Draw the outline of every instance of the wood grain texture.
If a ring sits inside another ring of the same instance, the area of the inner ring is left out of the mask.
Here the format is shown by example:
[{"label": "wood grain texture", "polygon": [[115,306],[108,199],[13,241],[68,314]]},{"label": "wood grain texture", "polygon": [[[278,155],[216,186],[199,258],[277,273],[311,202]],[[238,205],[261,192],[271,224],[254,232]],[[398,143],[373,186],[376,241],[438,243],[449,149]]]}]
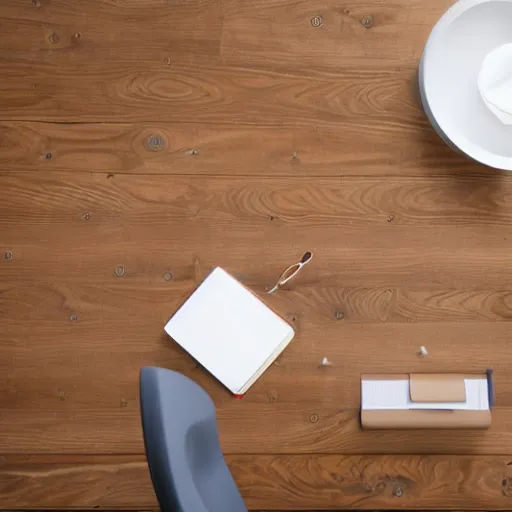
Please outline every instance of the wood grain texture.
[{"label": "wood grain texture", "polygon": [[[340,126],[331,128],[318,125],[302,128],[294,126],[284,130],[278,127],[215,125],[172,123],[102,123],[70,124],[0,121],[0,164],[5,171],[76,171],[118,173],[245,176],[278,175],[298,177],[387,175],[392,176],[411,175],[426,176],[442,175],[451,179],[455,188],[459,175],[464,188],[464,176],[486,173],[485,169],[447,147],[433,131],[422,123],[412,126],[386,126],[376,122],[362,123],[358,120],[345,119]],[[162,144],[153,152],[146,146],[153,136],[161,138]],[[489,183],[504,174],[494,170],[489,172]]]},{"label": "wood grain texture", "polygon": [[[160,0],[144,0],[143,4],[134,0],[110,1],[95,0],[84,3],[77,0],[42,0],[20,4],[14,0],[5,0],[0,15],[4,36],[0,44],[0,57],[7,58],[15,57],[22,61],[43,62],[60,67],[64,63],[79,63],[85,67],[98,62],[108,63],[110,59],[134,64],[141,60],[164,63],[169,66],[176,61],[188,61],[196,59],[219,57],[222,24],[220,3],[213,0],[196,0],[167,2]],[[133,42],[128,48],[127,41]]]},{"label": "wood grain texture", "polygon": [[[33,228],[48,223],[71,224],[77,215],[83,227],[94,223],[101,235],[103,224],[108,229],[108,221],[129,218],[136,228],[147,229],[193,221],[204,225],[208,222],[234,226],[238,223],[260,223],[277,227],[281,230],[298,225],[305,228],[342,228],[348,231],[352,228],[379,228],[390,237],[394,231],[411,227],[419,229],[439,228],[440,236],[453,228],[465,231],[482,229],[481,236],[488,232],[497,237],[512,223],[512,181],[511,177],[490,175],[450,177],[392,177],[387,179],[364,177],[346,180],[326,178],[261,177],[143,176],[103,173],[68,173],[47,171],[43,173],[0,173],[0,223],[5,229],[23,224]],[[83,219],[78,215],[87,211],[91,218]],[[406,247],[407,239],[403,239],[400,246]]]},{"label": "wood grain texture", "polygon": [[[336,74],[345,63],[355,64],[360,68],[374,68],[386,63],[402,67],[406,63],[416,64],[420,58],[423,47],[433,26],[439,18],[453,3],[449,0],[430,2],[426,4],[420,0],[405,1],[399,0],[388,1],[382,0],[361,1],[341,4],[331,0],[323,0],[315,2],[288,0],[261,0],[249,3],[238,0],[223,0],[224,17],[221,52],[225,61],[245,66],[305,68],[324,68]],[[371,16],[371,26],[367,28],[362,24],[362,20]],[[314,17],[320,18],[320,26],[315,26]],[[400,27],[400,38],[396,32],[396,26]]]},{"label": "wood grain texture", "polygon": [[[0,12],[0,508],[157,510],[144,458],[138,395],[138,373],[145,364],[175,369],[194,379],[210,393],[217,407],[221,445],[247,503],[253,510],[378,509],[511,509],[512,377],[510,366],[512,182],[509,174],[486,169],[445,147],[424,116],[418,94],[417,64],[430,29],[452,2],[445,0],[371,0],[341,4],[327,0],[88,0],[2,0]],[[241,402],[234,398],[162,332],[166,320],[217,264],[225,268],[291,322],[298,335]],[[359,424],[360,374],[365,372],[480,371],[494,368],[497,400],[489,431],[362,432]],[[290,285],[271,298],[266,292],[283,270],[309,249],[316,253],[313,263]],[[429,349],[428,359],[417,356],[421,344]],[[325,356],[333,366],[320,367]]]},{"label": "wood grain texture", "polygon": [[[128,122],[139,121],[221,123],[240,125],[262,124],[272,126],[312,127],[318,124],[332,128],[342,129],[344,119],[358,120],[360,128],[372,124],[396,130],[397,124],[404,135],[419,125],[429,129],[420,104],[416,66],[404,67],[399,73],[392,68],[370,71],[347,67],[334,75],[312,70],[290,75],[289,71],[260,70],[231,66],[213,61],[201,63],[177,63],[170,68],[165,62],[143,62],[137,65],[120,63],[113,68],[108,60],[101,66],[78,67],[78,61],[56,67],[47,62],[14,61],[0,58],[0,85],[5,92],[2,98],[2,120],[28,120],[72,122],[78,119],[83,122]],[[80,70],[81,80],[75,79]],[[103,85],[102,76],[108,82]]]},{"label": "wood grain texture", "polygon": [[[237,403],[226,395],[223,403],[218,404],[217,413],[221,445],[225,454],[247,453],[252,454],[306,454],[315,453],[338,454],[434,454],[485,454],[501,455],[510,453],[512,445],[512,409],[508,407],[497,407],[493,409],[492,427],[488,430],[390,431],[361,431],[359,409],[343,409],[341,403],[325,406],[318,402],[283,403],[278,400],[269,404]],[[3,409],[0,419],[1,438],[0,449],[3,454],[85,454],[97,453],[120,454],[144,453],[137,398],[127,395],[125,407],[119,401],[108,409],[84,409],[78,405],[69,410],[45,409]],[[316,381],[317,388],[323,384],[319,377]],[[215,389],[215,385],[210,382],[208,389]]]},{"label": "wood grain texture", "polygon": [[[433,184],[432,199],[428,200],[429,190],[418,181],[415,211],[408,205],[407,192],[400,197],[400,185],[391,195],[386,193],[386,185],[360,183],[341,191],[337,182],[323,185],[265,181],[266,185],[255,179],[256,190],[245,177],[237,188],[230,179],[166,181],[162,178],[98,175],[32,177],[25,179],[7,174],[2,177],[0,226],[4,233],[2,250],[14,252],[14,259],[2,261],[2,276],[7,283],[18,280],[22,270],[26,277],[35,275],[81,281],[111,278],[116,266],[122,264],[126,270],[124,280],[160,279],[172,264],[178,279],[191,276],[198,261],[202,277],[214,266],[221,264],[248,284],[272,285],[280,271],[308,249],[319,254],[319,262],[307,273],[302,283],[354,287],[410,286],[443,289],[461,288],[476,289],[503,288],[503,283],[512,279],[512,270],[507,263],[512,243],[505,228],[489,224],[494,218],[507,217],[508,206],[500,207],[492,197],[492,188],[501,184],[493,179],[466,183],[460,191],[449,180],[439,189]],[[446,213],[452,217],[452,224],[441,229],[433,223]],[[434,203],[447,204],[433,220]],[[479,188],[486,205],[475,199]],[[81,250],[78,262],[70,247]],[[476,210],[479,221],[474,223],[472,216]],[[399,216],[400,208],[404,211],[403,222]],[[410,189],[412,182],[403,185]],[[396,194],[396,205],[391,199]]]},{"label": "wood grain texture", "polygon": [[[507,509],[512,499],[510,490],[512,474],[509,457],[450,456],[350,456],[309,454],[305,455],[230,455],[227,461],[248,507],[255,510],[280,508],[288,510],[299,502],[304,510],[316,507],[332,509],[333,504],[339,509],[399,509],[464,508],[468,510],[484,510]],[[157,505],[151,486],[146,462],[143,456],[4,456],[0,461],[0,491],[4,506],[9,508],[28,507],[36,500],[45,508],[49,508],[156,509]]]},{"label": "wood grain texture", "polygon": [[[134,410],[138,408],[138,370],[143,365],[160,365],[182,371],[208,389],[219,407],[230,406],[231,396],[163,333],[163,327],[170,314],[194,288],[194,281],[169,283],[159,275],[160,284],[113,284],[109,286],[78,285],[72,282],[28,282],[23,286],[2,285],[0,292],[0,315],[5,343],[0,369],[7,377],[3,385],[3,405],[14,415],[23,410],[41,410],[68,412],[78,409],[106,410],[127,407]],[[490,368],[495,370],[497,404],[503,407],[512,407],[509,390],[512,385],[508,364],[510,354],[508,321],[495,322],[490,319],[457,322],[458,316],[451,322],[416,322],[399,318],[393,320],[393,304],[387,290],[325,290],[325,295],[299,288],[296,292],[284,291],[268,300],[260,289],[254,289],[297,328],[297,337],[288,349],[246,396],[244,401],[249,411],[253,404],[299,404],[305,401],[328,407],[357,408],[359,404],[359,376],[366,372],[450,371],[454,364],[451,355],[462,339],[465,347],[457,362],[460,371],[474,372]],[[374,303],[367,299],[371,295],[382,298],[383,303],[375,312],[389,315],[389,319],[361,317]],[[417,356],[420,345],[428,346],[431,355],[426,360]],[[327,355],[333,364],[332,368],[321,368],[320,362]],[[68,344],[55,344],[56,338],[73,340]],[[374,347],[372,339],[379,338],[379,345]],[[343,302],[344,295],[352,302]]]}]

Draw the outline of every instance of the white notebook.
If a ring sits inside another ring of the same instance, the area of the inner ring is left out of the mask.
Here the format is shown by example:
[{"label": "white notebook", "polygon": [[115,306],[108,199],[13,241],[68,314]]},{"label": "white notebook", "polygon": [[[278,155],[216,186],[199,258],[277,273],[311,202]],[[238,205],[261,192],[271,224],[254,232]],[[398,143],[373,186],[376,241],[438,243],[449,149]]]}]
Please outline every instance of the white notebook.
[{"label": "white notebook", "polygon": [[293,328],[239,282],[221,268],[216,268],[203,282],[166,324],[165,331],[193,357],[235,395],[242,395],[272,363],[290,342],[295,334]]}]

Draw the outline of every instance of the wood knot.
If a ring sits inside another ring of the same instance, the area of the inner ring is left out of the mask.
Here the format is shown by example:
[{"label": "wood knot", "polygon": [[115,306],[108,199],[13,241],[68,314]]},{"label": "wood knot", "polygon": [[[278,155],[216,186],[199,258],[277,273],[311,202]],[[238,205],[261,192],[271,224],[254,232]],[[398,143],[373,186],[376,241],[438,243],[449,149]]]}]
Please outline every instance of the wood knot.
[{"label": "wood knot", "polygon": [[511,497],[512,495],[511,482],[509,477],[504,477],[502,480],[501,485],[502,495],[509,497]]},{"label": "wood knot", "polygon": [[361,23],[363,27],[367,28],[371,28],[373,25],[373,17],[371,16],[366,16],[361,19]]},{"label": "wood knot", "polygon": [[145,148],[149,151],[155,152],[159,152],[165,149],[167,145],[167,142],[164,136],[159,134],[154,134],[149,136],[144,140],[144,144]]},{"label": "wood knot", "polygon": [[405,492],[403,487],[399,486],[393,490],[393,494],[394,496],[399,498],[403,496]]},{"label": "wood knot", "polygon": [[320,15],[316,15],[312,17],[310,21],[311,25],[315,28],[319,27],[323,24],[323,20],[321,16]]},{"label": "wood knot", "polygon": [[123,276],[125,273],[125,268],[122,266],[120,265],[116,267],[114,271],[115,275],[119,277]]},{"label": "wood knot", "polygon": [[309,416],[309,421],[314,424],[315,422],[316,424],[319,420],[319,418],[318,414],[314,413]]},{"label": "wood knot", "polygon": [[337,473],[330,473],[330,476],[339,484],[343,483],[345,479],[344,478],[341,474]]},{"label": "wood knot", "polygon": [[6,251],[5,254],[5,259],[8,260],[12,260],[13,258],[13,253],[10,251]]},{"label": "wood knot", "polygon": [[275,403],[277,400],[277,393],[273,391],[267,393],[266,398],[269,403]]},{"label": "wood knot", "polygon": [[51,44],[58,44],[60,41],[60,39],[58,35],[54,32],[49,36],[49,38],[48,39]]}]

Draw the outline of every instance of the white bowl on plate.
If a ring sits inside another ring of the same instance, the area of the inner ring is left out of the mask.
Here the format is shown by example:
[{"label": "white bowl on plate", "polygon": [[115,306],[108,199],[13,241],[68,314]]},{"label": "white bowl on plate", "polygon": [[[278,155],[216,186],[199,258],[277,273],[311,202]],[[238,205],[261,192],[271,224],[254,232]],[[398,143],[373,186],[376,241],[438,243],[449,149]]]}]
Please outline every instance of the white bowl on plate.
[{"label": "white bowl on plate", "polygon": [[[499,110],[486,102],[484,93],[478,88],[488,79],[489,65],[484,66],[484,61],[493,63],[492,53],[506,54],[498,48],[512,43],[512,0],[460,0],[448,10],[434,27],[424,50],[419,69],[419,79],[421,98],[426,113],[434,128],[448,144],[480,162],[495,168],[512,170],[512,125],[502,121],[496,114]],[[506,62],[495,71],[493,79],[497,80],[504,69],[512,69],[512,62]]]}]

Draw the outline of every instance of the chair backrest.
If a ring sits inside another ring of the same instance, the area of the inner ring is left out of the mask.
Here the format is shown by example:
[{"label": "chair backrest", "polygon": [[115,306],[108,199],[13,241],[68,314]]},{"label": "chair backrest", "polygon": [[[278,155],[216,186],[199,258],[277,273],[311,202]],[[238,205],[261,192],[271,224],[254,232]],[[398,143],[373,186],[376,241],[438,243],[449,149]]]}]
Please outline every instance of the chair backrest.
[{"label": "chair backrest", "polygon": [[206,392],[192,380],[176,372],[160,368],[146,367],[141,370],[140,379],[140,393],[142,421],[147,458],[154,487],[162,512],[248,512],[223,457],[218,438],[214,403]]}]

